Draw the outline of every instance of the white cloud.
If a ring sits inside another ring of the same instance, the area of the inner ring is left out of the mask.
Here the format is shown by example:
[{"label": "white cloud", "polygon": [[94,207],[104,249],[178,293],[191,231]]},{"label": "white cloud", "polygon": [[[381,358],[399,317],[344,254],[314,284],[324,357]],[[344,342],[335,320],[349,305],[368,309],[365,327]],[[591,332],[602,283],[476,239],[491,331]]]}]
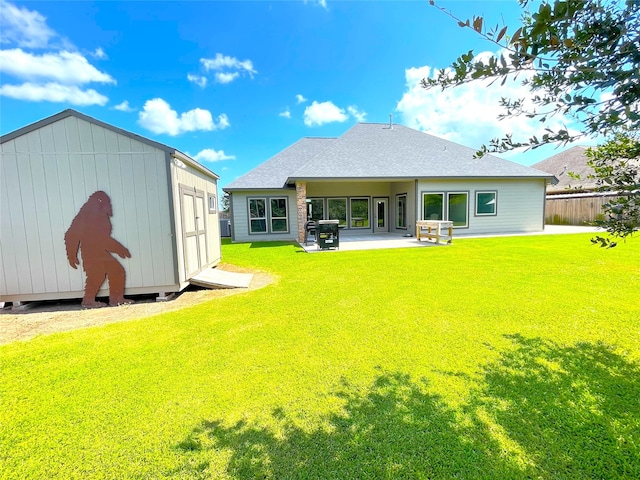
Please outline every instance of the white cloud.
[{"label": "white cloud", "polygon": [[243,70],[250,74],[254,74],[258,72],[254,68],[251,60],[247,60],[241,61],[234,57],[227,56],[217,53],[214,59],[201,58],[200,60],[206,70]]},{"label": "white cloud", "polygon": [[29,10],[26,8],[20,8],[9,2],[4,1],[0,1],[0,23],[2,26],[2,34],[0,38],[0,43],[9,43],[28,48],[43,48],[48,46],[49,40],[57,36],[55,32],[48,27],[46,23],[46,17],[36,11]]},{"label": "white cloud", "polygon": [[[423,78],[437,75],[437,70],[429,66],[405,69],[406,86],[404,94],[395,109],[402,115],[403,123],[409,127],[430,133],[473,148],[486,144],[493,138],[502,137],[508,133],[514,133],[514,140],[526,139],[542,130],[541,124],[538,120],[520,116],[501,121],[497,117],[505,111],[499,104],[501,96],[514,99],[531,97],[529,90],[521,84],[522,76],[518,81],[508,80],[501,86],[499,81],[490,86],[488,80],[481,80],[442,91],[437,88],[426,90],[419,84]],[[565,121],[568,126],[571,120],[559,116],[547,120],[545,126],[552,128],[560,128]],[[488,58],[489,52],[484,52],[475,59]]]},{"label": "white cloud", "polygon": [[95,105],[99,105],[104,106],[109,99],[92,89],[82,90],[76,86],[71,85],[62,85],[58,83],[35,84],[33,83],[24,83],[20,85],[11,85],[5,84],[0,87],[0,95],[20,100],[32,101],[36,102],[41,101],[46,101],[62,103],[67,103],[80,106]]},{"label": "white cloud", "polygon": [[201,58],[200,61],[206,72],[213,71],[215,80],[219,83],[226,84],[231,82],[238,78],[243,73],[248,74],[252,77],[257,73],[251,60],[245,60],[241,61],[237,58],[217,53],[214,58]]},{"label": "white cloud", "polygon": [[351,116],[352,116],[359,122],[365,122],[366,120],[366,112],[360,112],[356,106],[348,106],[347,110]]},{"label": "white cloud", "polygon": [[345,122],[348,118],[344,110],[338,107],[330,101],[319,103],[317,101],[313,101],[311,105],[306,108],[304,114],[304,123],[308,126],[321,125],[333,122]]},{"label": "white cloud", "polygon": [[236,157],[232,155],[226,155],[224,151],[222,150],[217,151],[212,149],[203,149],[193,157],[196,161],[201,162],[215,162],[227,160],[235,160]]},{"label": "white cloud", "polygon": [[299,94],[297,94],[296,97],[296,101],[298,104],[303,103],[309,101],[303,95]]},{"label": "white cloud", "polygon": [[93,82],[116,84],[115,80],[108,74],[100,71],[90,64],[85,57],[77,53],[65,51],[36,55],[19,49],[0,50],[0,72],[4,74],[27,80],[41,79],[58,82],[69,85],[78,85]]},{"label": "white cloud", "polygon": [[131,112],[135,110],[135,109],[130,106],[128,101],[124,101],[114,107],[114,109],[125,112]]},{"label": "white cloud", "polygon": [[107,56],[103,49],[100,47],[99,47],[92,53],[93,57],[100,59],[107,59]]},{"label": "white cloud", "polygon": [[164,100],[160,98],[155,98],[146,102],[143,108],[139,113],[138,123],[143,127],[157,134],[167,134],[173,136],[186,132],[202,130],[208,131],[227,128],[230,125],[226,114],[219,115],[215,124],[211,113],[207,110],[198,108],[182,113],[179,117],[177,112],[171,108],[169,104]]},{"label": "white cloud", "polygon": [[206,77],[198,75],[191,74],[187,74],[187,78],[190,82],[194,83],[202,88],[206,86],[208,81]]},{"label": "white cloud", "polygon": [[[5,83],[0,90],[0,95],[27,101],[44,101],[69,103],[73,105],[105,105],[109,99],[93,89],[80,89],[80,85],[91,83],[116,84],[115,78],[91,65],[85,56],[76,52],[74,46],[47,26],[45,17],[37,11],[17,7],[13,4],[4,0],[0,0],[0,20],[1,30],[0,43],[14,47],[0,50],[0,75]],[[104,60],[106,54],[100,47],[87,55]],[[38,54],[27,50],[48,48],[48,53]],[[12,77],[17,80],[16,84],[7,84],[7,77]]]},{"label": "white cloud", "polygon": [[304,2],[305,4],[310,3],[314,5],[318,5],[324,8],[325,9],[327,9],[327,5],[326,0],[304,0]]},{"label": "white cloud", "polygon": [[290,108],[288,108],[278,114],[280,115],[278,116],[289,119],[291,118],[291,113],[289,109]]},{"label": "white cloud", "polygon": [[226,84],[231,82],[236,79],[239,75],[239,73],[237,72],[216,72],[214,76],[215,80],[219,83]]}]

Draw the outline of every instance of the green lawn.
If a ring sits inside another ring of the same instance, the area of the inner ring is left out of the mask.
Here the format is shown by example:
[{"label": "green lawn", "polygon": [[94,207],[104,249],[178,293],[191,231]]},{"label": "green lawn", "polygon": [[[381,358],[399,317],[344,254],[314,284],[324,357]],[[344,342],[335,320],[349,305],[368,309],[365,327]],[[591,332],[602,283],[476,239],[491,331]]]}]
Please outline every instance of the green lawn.
[{"label": "green lawn", "polygon": [[290,244],[223,245],[223,261],[272,273],[278,281],[262,289],[223,298],[177,312],[14,343],[0,347],[0,479],[233,478],[388,479],[403,478],[522,479],[640,478],[640,238],[608,251],[591,245],[586,235],[568,235],[454,240],[453,246],[307,254]]}]

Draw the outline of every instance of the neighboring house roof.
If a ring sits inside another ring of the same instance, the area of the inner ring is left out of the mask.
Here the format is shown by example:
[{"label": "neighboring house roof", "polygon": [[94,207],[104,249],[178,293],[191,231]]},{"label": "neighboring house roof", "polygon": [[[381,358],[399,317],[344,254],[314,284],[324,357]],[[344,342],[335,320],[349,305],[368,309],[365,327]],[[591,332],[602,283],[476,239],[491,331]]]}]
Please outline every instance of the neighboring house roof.
[{"label": "neighboring house roof", "polygon": [[[596,186],[596,181],[588,176],[594,174],[594,170],[587,164],[588,159],[585,153],[588,147],[580,146],[576,146],[550,157],[531,166],[537,169],[554,175],[558,179],[558,183],[554,185],[548,185],[547,190],[548,193],[569,193],[572,191],[577,191],[594,190]],[[580,175],[579,179],[573,178],[569,173]]]},{"label": "neighboring house roof", "polygon": [[340,137],[333,139],[321,139],[305,138],[271,158],[258,167],[224,188],[227,191],[247,189],[282,188],[298,180],[379,179],[454,178],[480,177],[485,178],[545,178],[553,181],[553,175],[489,155],[479,159],[473,158],[475,150],[438,137],[399,125],[383,123],[358,123]]},{"label": "neighboring house roof", "polygon": [[0,144],[4,143],[26,134],[69,117],[75,117],[107,129],[112,131],[118,134],[123,135],[166,152],[177,157],[181,160],[186,162],[191,166],[219,180],[219,176],[187,155],[176,149],[123,129],[114,126],[84,114],[72,109],[67,109],[63,111],[4,135],[0,137]]}]

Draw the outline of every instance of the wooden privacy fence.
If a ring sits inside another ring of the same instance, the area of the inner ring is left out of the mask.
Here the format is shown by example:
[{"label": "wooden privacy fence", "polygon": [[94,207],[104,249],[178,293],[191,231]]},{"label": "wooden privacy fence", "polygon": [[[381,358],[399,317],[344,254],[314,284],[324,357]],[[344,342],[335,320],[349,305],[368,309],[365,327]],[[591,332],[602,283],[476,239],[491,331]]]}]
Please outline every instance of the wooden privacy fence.
[{"label": "wooden privacy fence", "polygon": [[553,225],[582,225],[589,224],[599,219],[603,219],[602,206],[617,196],[615,194],[593,193],[581,193],[577,194],[546,195],[545,216],[545,223]]}]

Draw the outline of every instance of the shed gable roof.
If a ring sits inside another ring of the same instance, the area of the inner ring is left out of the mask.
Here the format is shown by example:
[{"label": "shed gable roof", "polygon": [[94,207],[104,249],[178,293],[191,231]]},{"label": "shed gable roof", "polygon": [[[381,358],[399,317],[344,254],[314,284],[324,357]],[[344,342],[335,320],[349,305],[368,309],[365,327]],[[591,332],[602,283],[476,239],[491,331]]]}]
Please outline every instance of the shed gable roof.
[{"label": "shed gable roof", "polygon": [[117,134],[125,136],[171,154],[188,163],[193,167],[208,175],[219,179],[219,176],[187,155],[176,149],[150,139],[112,125],[89,116],[72,109],[67,109],[63,111],[41,120],[6,134],[0,137],[0,144],[4,143],[39,129],[70,117],[74,117],[99,126],[114,132]]},{"label": "shed gable roof", "polygon": [[[306,138],[289,147],[226,187],[225,190],[269,188],[281,188],[297,180],[370,179],[460,178],[482,177],[486,178],[505,177],[554,178],[550,174],[490,155],[479,159],[473,158],[475,150],[438,137],[403,126],[378,123],[358,123],[337,139],[318,139]],[[314,148],[302,148],[312,144]]]}]

